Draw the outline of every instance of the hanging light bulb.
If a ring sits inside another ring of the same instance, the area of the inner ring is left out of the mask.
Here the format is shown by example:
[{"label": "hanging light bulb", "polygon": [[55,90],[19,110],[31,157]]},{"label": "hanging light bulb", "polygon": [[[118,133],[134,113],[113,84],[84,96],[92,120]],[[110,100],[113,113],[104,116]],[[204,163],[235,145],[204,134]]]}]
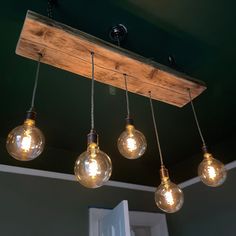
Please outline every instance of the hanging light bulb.
[{"label": "hanging light bulb", "polygon": [[36,112],[34,110],[34,106],[35,96],[37,88],[39,74],[40,64],[41,55],[39,55],[39,57],[36,75],[31,104],[30,110],[27,112],[27,116],[25,121],[24,121],[23,125],[17,127],[12,130],[8,135],[6,143],[6,148],[9,154],[14,158],[21,161],[29,161],[34,159],[39,156],[42,152],[44,148],[44,144],[45,142],[44,137],[42,133],[35,125]]},{"label": "hanging light bulb", "polygon": [[202,149],[203,151],[203,160],[199,165],[198,170],[198,174],[202,182],[208,186],[215,187],[219,186],[224,183],[225,179],[226,181],[227,173],[224,164],[222,163],[218,160],[214,158],[213,158],[212,154],[208,152],[206,143],[201,130],[197,116],[194,105],[192,100],[191,91],[189,88],[189,97],[194,117],[200,137],[202,141],[203,145]]},{"label": "hanging light bulb", "polygon": [[[16,159],[22,161],[29,161],[34,159],[39,156],[42,152],[44,147],[44,137],[42,133],[35,125],[35,120],[31,118],[27,118],[24,122],[23,125],[17,127],[10,132],[7,138],[6,145],[7,150],[10,155]],[[33,112],[29,112],[27,116],[33,116]]]},{"label": "hanging light bulb", "polygon": [[87,150],[80,155],[76,161],[74,169],[75,175],[78,181],[84,186],[88,188],[96,188],[101,186],[106,182],[108,181],[111,175],[112,169],[112,164],[110,159],[108,155],[100,150],[98,144],[98,137],[95,131],[91,129],[91,131],[88,135],[88,145]]},{"label": "hanging light bulb", "polygon": [[122,132],[118,139],[117,143],[118,149],[121,155],[128,159],[136,159],[140,157],[145,153],[147,146],[146,138],[145,137],[140,131],[136,130],[133,123],[133,119],[130,116],[129,102],[127,84],[126,74],[124,74],[126,93],[127,114],[125,131]]},{"label": "hanging light bulb", "polygon": [[118,139],[117,143],[118,149],[121,155],[128,159],[136,159],[140,157],[145,153],[147,146],[146,139],[144,135],[139,131],[135,129],[132,119],[128,118],[130,119],[126,119],[127,123],[126,128],[125,126],[125,131],[122,132]]},{"label": "hanging light bulb", "polygon": [[218,160],[214,158],[213,158],[212,154],[208,152],[206,146],[204,146],[203,149],[203,156],[204,156],[203,160],[199,165],[198,170],[198,174],[202,182],[207,185],[212,187],[216,187],[219,186],[224,183],[225,180],[227,176],[227,173],[224,164],[222,163]]},{"label": "hanging light bulb", "polygon": [[182,207],[184,200],[183,192],[182,191],[177,185],[170,181],[168,171],[162,164],[160,172],[161,178],[161,183],[157,189],[155,193],[155,201],[158,207],[162,210],[168,213],[173,213],[177,211]]},{"label": "hanging light bulb", "polygon": [[150,103],[153,122],[156,138],[158,148],[160,157],[161,166],[160,171],[161,183],[158,187],[155,192],[155,200],[156,204],[159,208],[165,212],[169,213],[173,213],[178,211],[182,207],[184,200],[184,195],[181,189],[177,185],[170,181],[169,175],[167,170],[164,165],[161,147],[160,144],[158,132],[156,124],[154,112],[151,95],[151,92],[149,92]]},{"label": "hanging light bulb", "polygon": [[75,163],[74,170],[75,175],[80,184],[88,188],[96,188],[101,186],[108,181],[111,175],[112,171],[112,163],[108,155],[99,149],[98,142],[98,136],[94,128],[94,52],[91,53],[92,59],[92,75],[91,98],[91,130],[87,137],[87,150],[80,155],[77,159]]}]

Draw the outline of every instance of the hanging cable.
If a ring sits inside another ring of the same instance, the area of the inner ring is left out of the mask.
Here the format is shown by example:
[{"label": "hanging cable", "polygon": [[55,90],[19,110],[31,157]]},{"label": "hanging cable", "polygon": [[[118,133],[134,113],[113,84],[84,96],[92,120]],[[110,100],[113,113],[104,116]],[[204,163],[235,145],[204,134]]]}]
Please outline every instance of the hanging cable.
[{"label": "hanging cable", "polygon": [[127,74],[123,74],[124,76],[125,83],[126,97],[127,112],[127,118],[130,118],[130,114],[129,99],[128,93],[127,80]]},{"label": "hanging cable", "polygon": [[156,140],[159,152],[160,158],[161,166],[164,166],[162,152],[160,144],[159,136],[156,123],[154,111],[153,106],[151,94],[151,91],[149,91],[149,97],[151,109],[153,123],[155,132]]},{"label": "hanging cable", "polygon": [[91,52],[92,68],[92,77],[91,92],[91,130],[94,130],[94,52]]},{"label": "hanging cable", "polygon": [[31,106],[29,111],[33,111],[34,110],[35,102],[35,97],[37,89],[39,74],[40,67],[42,55],[40,53],[38,59],[38,60],[36,73],[35,78],[34,86],[32,95]]},{"label": "hanging cable", "polygon": [[198,131],[202,141],[204,147],[206,147],[206,143],[201,130],[198,119],[196,113],[194,105],[192,100],[191,91],[192,90],[188,89],[189,95],[189,97],[193,113],[194,117],[197,127]]},{"label": "hanging cable", "polygon": [[120,42],[119,35],[117,35],[116,38],[118,47],[120,47]]},{"label": "hanging cable", "polygon": [[53,16],[53,1],[52,0],[48,0],[47,7],[47,12],[48,18],[51,18],[52,20]]},{"label": "hanging cable", "polygon": [[47,5],[47,12],[48,18],[49,18],[53,19],[54,17],[53,13],[53,9],[57,6],[58,2],[57,0],[48,0]]}]

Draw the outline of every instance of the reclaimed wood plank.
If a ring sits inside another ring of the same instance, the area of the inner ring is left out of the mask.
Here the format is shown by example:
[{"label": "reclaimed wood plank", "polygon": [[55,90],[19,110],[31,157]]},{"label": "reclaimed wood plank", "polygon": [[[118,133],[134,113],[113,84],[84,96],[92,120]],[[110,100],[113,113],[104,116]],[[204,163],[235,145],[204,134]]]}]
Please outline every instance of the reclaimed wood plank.
[{"label": "reclaimed wood plank", "polygon": [[206,88],[205,84],[179,72],[177,72],[167,67],[116,46],[103,41],[99,39],[80,31],[28,10],[26,17],[16,50],[17,54],[37,61],[38,53],[43,53],[42,62],[86,77],[91,79],[91,51],[95,52],[95,79],[100,82],[124,89],[124,80],[123,73],[127,74],[128,86],[128,91],[144,96],[148,96],[148,92],[152,91],[153,99],[159,100],[176,106],[181,107],[189,102],[188,93],[187,88],[191,89],[193,98],[199,96]]}]

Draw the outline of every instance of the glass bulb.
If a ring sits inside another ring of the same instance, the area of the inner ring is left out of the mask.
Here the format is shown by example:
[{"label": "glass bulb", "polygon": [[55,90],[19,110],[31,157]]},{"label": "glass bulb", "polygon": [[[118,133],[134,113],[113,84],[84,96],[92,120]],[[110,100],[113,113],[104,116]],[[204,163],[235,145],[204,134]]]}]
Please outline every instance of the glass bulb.
[{"label": "glass bulb", "polygon": [[169,213],[173,213],[177,211],[182,207],[184,200],[183,192],[182,191],[177,185],[173,183],[169,180],[165,180],[167,181],[162,181],[162,182],[157,189],[155,193],[155,201],[158,207],[165,212]]},{"label": "glass bulb", "polygon": [[101,186],[106,182],[108,181],[111,175],[112,171],[112,164],[110,159],[108,155],[100,150],[97,144],[95,143],[90,143],[86,151],[81,154],[76,161],[74,169],[74,172],[77,179],[82,185],[88,188],[96,188]]},{"label": "glass bulb", "polygon": [[128,124],[124,132],[122,132],[118,139],[117,144],[120,154],[126,158],[131,159],[136,159],[140,157],[145,153],[147,146],[146,138],[145,137],[140,131],[136,130],[134,126],[129,124]]},{"label": "glass bulb", "polygon": [[203,161],[201,162],[198,168],[198,174],[202,182],[207,185],[212,187],[216,187],[222,184],[225,180],[227,176],[227,173],[224,164],[217,160],[213,158],[212,154],[205,152]]},{"label": "glass bulb", "polygon": [[162,170],[161,168],[161,183],[158,187],[155,193],[155,201],[158,207],[165,212],[169,213],[173,213],[177,211],[182,207],[184,200],[184,196],[182,191],[177,185],[170,181],[167,169],[163,168]]},{"label": "glass bulb", "polygon": [[7,138],[6,145],[7,150],[10,155],[14,158],[21,161],[29,161],[34,159],[39,156],[42,152],[44,148],[45,139],[42,133],[35,125],[35,121],[31,119],[26,119],[23,125],[17,127],[10,132]]}]

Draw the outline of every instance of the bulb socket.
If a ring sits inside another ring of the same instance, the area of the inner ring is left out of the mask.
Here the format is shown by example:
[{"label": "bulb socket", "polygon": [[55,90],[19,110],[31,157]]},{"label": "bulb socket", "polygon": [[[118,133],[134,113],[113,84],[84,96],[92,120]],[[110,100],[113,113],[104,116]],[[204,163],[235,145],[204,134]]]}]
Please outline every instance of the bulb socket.
[{"label": "bulb socket", "polygon": [[204,158],[208,159],[209,161],[212,157],[212,154],[208,152],[207,146],[205,145],[203,145],[202,149]]},{"label": "bulb socket", "polygon": [[208,153],[208,149],[206,145],[203,145],[202,148],[203,154]]},{"label": "bulb socket", "polygon": [[87,141],[88,147],[91,143],[95,143],[98,144],[98,135],[95,130],[92,129],[88,135],[87,136]]},{"label": "bulb socket", "polygon": [[134,123],[134,120],[132,118],[128,117],[124,120],[126,120],[126,125],[132,125],[133,127]]},{"label": "bulb socket", "polygon": [[37,113],[35,112],[36,111],[31,110],[27,111],[26,118],[26,119],[30,119],[35,121]]},{"label": "bulb socket", "polygon": [[160,171],[160,177],[162,181],[166,181],[169,180],[169,176],[168,169],[166,169],[164,165],[162,165]]}]

